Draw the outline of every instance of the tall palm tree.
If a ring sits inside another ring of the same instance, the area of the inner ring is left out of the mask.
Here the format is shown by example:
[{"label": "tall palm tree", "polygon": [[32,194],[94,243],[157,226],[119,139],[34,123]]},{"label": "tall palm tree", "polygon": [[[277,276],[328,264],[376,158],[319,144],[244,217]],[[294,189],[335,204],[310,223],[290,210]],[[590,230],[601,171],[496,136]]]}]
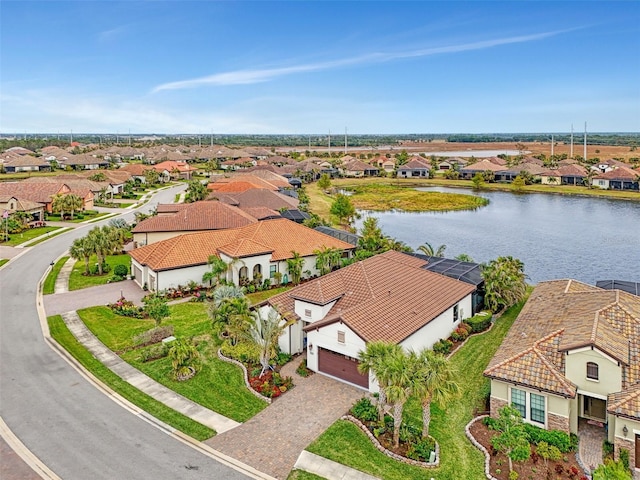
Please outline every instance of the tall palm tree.
[{"label": "tall palm tree", "polygon": [[387,399],[392,406],[392,413],[394,421],[394,428],[393,439],[395,448],[399,448],[399,434],[402,421],[402,416],[404,405],[411,394],[414,381],[413,376],[412,358],[401,348],[384,359],[383,370],[388,381],[388,385],[386,388]]},{"label": "tall palm tree", "polygon": [[292,251],[292,257],[286,260],[288,271],[291,276],[291,280],[294,285],[298,285],[300,283],[304,261],[304,259],[298,252]]},{"label": "tall palm tree", "polygon": [[86,236],[74,240],[69,250],[70,256],[76,260],[84,260],[85,264],[85,275],[89,275],[90,273],[89,265],[91,256],[94,252],[93,246],[89,238]]},{"label": "tall palm tree", "polygon": [[371,373],[375,376],[379,386],[379,393],[377,405],[380,422],[384,420],[385,408],[387,404],[387,387],[389,383],[388,378],[388,364],[385,360],[402,349],[399,345],[382,341],[367,342],[365,349],[359,352],[359,359],[358,370],[362,373],[367,375]]},{"label": "tall palm tree", "polygon": [[270,362],[277,350],[278,338],[289,324],[285,322],[283,324],[278,313],[273,308],[265,319],[258,309],[252,313],[252,319],[243,335],[248,341],[256,345],[260,351],[260,361],[262,368],[259,376],[261,377],[267,369],[272,369]]},{"label": "tall palm tree", "polygon": [[64,195],[60,194],[57,194],[53,196],[52,203],[52,207],[51,207],[53,212],[59,212],[62,220],[64,217],[64,212],[66,208],[65,200]]},{"label": "tall palm tree", "polygon": [[456,375],[448,360],[442,355],[427,349],[423,349],[419,352],[410,352],[411,362],[414,367],[412,374],[412,393],[420,398],[422,406],[423,425],[422,436],[426,438],[429,434],[429,428],[431,417],[431,403],[434,402],[442,406],[449,400],[459,395],[460,389],[455,379]]},{"label": "tall palm tree", "polygon": [[70,212],[71,216],[71,220],[73,220],[74,212],[82,210],[84,202],[80,196],[71,193],[64,195],[63,200],[65,210]]},{"label": "tall palm tree", "polygon": [[418,247],[418,251],[419,250],[428,256],[439,257],[444,257],[444,253],[446,249],[446,245],[441,245],[436,249],[429,243],[425,241],[425,244]]},{"label": "tall palm tree", "polygon": [[216,288],[213,293],[213,297],[208,306],[208,313],[211,319],[214,329],[228,336],[234,345],[239,335],[245,330],[245,325],[250,315],[249,305],[245,296],[241,288],[234,286],[224,285]]}]

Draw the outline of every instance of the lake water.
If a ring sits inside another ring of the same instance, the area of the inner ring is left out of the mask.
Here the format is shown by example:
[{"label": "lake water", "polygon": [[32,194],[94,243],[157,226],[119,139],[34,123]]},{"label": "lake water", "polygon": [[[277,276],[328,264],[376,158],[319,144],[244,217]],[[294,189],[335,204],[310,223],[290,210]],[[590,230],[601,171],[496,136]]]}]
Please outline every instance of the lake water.
[{"label": "lake water", "polygon": [[480,195],[490,200],[490,204],[477,210],[439,213],[365,212],[356,225],[359,230],[365,217],[374,216],[385,234],[402,241],[415,249],[427,241],[435,248],[442,244],[447,245],[445,256],[451,258],[462,253],[468,254],[477,262],[486,262],[500,256],[513,256],[523,261],[530,283],[534,284],[545,280],[571,278],[592,284],[599,280],[622,280],[640,282],[640,203],[585,197],[537,194],[518,195],[506,192],[485,192],[475,193],[470,190],[438,187],[426,187],[419,190]]}]

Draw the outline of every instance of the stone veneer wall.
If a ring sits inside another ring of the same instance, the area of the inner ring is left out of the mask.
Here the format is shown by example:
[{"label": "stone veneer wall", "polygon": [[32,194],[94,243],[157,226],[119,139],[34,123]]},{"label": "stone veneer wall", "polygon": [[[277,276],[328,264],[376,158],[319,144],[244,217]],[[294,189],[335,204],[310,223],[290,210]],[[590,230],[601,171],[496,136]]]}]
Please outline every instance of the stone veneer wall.
[{"label": "stone veneer wall", "polygon": [[556,415],[548,412],[547,421],[547,430],[559,430],[569,434],[570,432],[569,418],[562,416]]},{"label": "stone veneer wall", "polygon": [[635,464],[635,441],[629,438],[625,439],[617,436],[614,439],[614,448],[615,446],[614,455],[616,460],[620,459],[619,458],[620,448],[625,449],[629,451],[629,464],[633,472]]},{"label": "stone veneer wall", "polygon": [[490,399],[490,416],[494,418],[498,418],[498,410],[503,407],[507,405],[509,403],[505,400],[501,399],[491,396]]}]

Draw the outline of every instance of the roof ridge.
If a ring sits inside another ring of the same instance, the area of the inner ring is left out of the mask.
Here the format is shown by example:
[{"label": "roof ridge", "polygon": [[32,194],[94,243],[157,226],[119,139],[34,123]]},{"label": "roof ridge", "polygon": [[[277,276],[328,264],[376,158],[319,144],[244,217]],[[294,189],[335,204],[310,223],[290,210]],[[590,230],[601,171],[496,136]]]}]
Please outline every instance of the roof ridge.
[{"label": "roof ridge", "polygon": [[548,360],[546,356],[535,347],[533,347],[534,352],[547,367],[551,372],[552,375],[562,384],[563,384],[566,389],[571,389],[569,388],[576,386],[571,382],[561,373],[557,369],[555,365]]},{"label": "roof ridge", "polygon": [[502,361],[491,367],[490,367],[485,370],[485,374],[494,370],[502,366],[531,352],[535,349],[535,346],[532,346]]}]

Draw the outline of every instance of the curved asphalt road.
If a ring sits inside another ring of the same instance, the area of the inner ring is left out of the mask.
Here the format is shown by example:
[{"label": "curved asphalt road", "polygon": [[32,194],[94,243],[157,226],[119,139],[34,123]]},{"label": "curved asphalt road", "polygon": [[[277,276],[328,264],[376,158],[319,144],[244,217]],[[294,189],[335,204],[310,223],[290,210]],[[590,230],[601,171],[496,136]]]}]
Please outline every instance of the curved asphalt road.
[{"label": "curved asphalt road", "polygon": [[[73,239],[84,235],[95,223],[54,238],[35,247],[0,270],[0,416],[22,443],[63,480],[110,479],[243,479],[248,477],[193,449],[114,402],[77,372],[44,341],[35,302],[37,283],[51,262],[65,250]],[[171,203],[179,186],[158,193],[151,203]],[[129,220],[134,216],[132,212],[125,217]]]}]

